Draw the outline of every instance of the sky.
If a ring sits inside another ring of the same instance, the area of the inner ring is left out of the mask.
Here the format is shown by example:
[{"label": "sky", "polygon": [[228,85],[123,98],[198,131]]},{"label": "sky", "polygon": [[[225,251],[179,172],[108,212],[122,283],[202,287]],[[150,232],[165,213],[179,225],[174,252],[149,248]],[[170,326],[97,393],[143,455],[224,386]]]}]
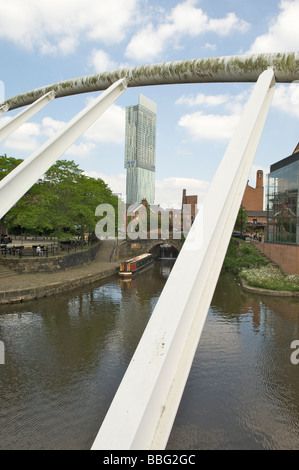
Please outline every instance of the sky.
[{"label": "sky", "polygon": [[[299,51],[299,0],[152,0],[40,0],[0,0],[0,49],[1,53],[0,100],[46,85],[85,75],[127,67],[169,61],[254,53]],[[60,157],[75,161],[87,175],[102,178],[114,192],[125,196],[126,173],[124,167],[125,106],[138,104],[139,92],[157,103],[156,166],[156,203],[168,207],[180,207],[183,188],[189,195],[197,194],[201,203],[223,156],[254,85],[249,83],[155,85],[127,89],[103,115]],[[299,140],[299,84],[277,84],[266,123],[249,177],[249,184],[255,188],[255,176],[257,169],[263,169],[265,176],[269,171],[270,165],[292,154]],[[0,144],[0,154],[25,159],[59,130],[77,113],[101,92],[56,99]],[[1,116],[0,125],[5,123],[21,110],[15,110]]]}]

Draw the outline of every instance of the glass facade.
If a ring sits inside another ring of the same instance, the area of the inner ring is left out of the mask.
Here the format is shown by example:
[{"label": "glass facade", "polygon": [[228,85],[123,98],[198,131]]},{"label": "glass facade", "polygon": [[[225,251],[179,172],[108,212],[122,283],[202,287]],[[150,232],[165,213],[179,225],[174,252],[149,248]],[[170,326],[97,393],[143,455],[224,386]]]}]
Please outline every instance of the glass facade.
[{"label": "glass facade", "polygon": [[281,161],[276,164],[271,166],[270,172],[267,176],[268,181],[267,188],[267,230],[265,235],[265,241],[272,242],[299,245],[299,201],[298,197],[299,181],[299,153]]},{"label": "glass facade", "polygon": [[149,204],[154,204],[155,194],[155,165],[156,143],[156,115],[157,107],[155,103],[147,98],[140,94],[138,105],[126,107],[126,122],[125,145],[125,168],[127,169],[126,190],[127,204],[141,203],[144,197]]}]

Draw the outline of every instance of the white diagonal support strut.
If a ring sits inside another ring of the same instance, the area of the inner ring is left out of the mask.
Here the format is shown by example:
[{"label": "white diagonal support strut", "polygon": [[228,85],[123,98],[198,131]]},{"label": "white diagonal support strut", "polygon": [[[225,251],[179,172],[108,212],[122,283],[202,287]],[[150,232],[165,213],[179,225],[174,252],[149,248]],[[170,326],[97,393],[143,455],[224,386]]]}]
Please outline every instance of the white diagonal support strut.
[{"label": "white diagonal support strut", "polygon": [[57,135],[50,139],[36,152],[35,152],[12,171],[0,182],[0,220],[7,212],[31,187],[55,162],[96,120],[120,95],[126,89],[127,85],[126,79],[120,79],[106,90],[96,99],[74,117]]},{"label": "white diagonal support strut", "polygon": [[265,71],[260,75],[237,128],[210,187],[202,209],[198,214],[173,268],[138,346],[92,446],[92,450],[132,449],[164,449],[167,443],[188,376],[205,321],[236,219],[260,137],[271,102],[275,86],[274,72],[272,68]]},{"label": "white diagonal support strut", "polygon": [[37,100],[32,104],[26,108],[17,115],[10,121],[4,125],[0,129],[0,141],[4,140],[7,137],[11,134],[19,127],[31,117],[55,98],[54,90],[46,94]]},{"label": "white diagonal support strut", "polygon": [[0,106],[0,116],[9,110],[9,105],[7,104],[3,104],[5,105]]}]

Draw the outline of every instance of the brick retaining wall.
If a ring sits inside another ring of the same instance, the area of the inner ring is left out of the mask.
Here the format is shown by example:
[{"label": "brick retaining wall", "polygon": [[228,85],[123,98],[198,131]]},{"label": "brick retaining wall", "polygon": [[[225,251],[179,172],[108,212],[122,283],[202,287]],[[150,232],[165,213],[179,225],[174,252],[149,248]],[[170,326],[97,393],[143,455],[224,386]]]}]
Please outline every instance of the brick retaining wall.
[{"label": "brick retaining wall", "polygon": [[252,244],[262,253],[269,259],[280,267],[285,273],[290,274],[299,274],[299,246],[293,245],[281,244],[265,242],[259,242],[253,241]]}]

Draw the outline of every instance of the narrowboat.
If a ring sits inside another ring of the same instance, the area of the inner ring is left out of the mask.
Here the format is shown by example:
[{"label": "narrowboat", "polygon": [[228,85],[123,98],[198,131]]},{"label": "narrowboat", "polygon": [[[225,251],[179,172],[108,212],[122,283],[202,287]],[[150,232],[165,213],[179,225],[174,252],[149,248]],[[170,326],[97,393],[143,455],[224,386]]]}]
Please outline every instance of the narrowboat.
[{"label": "narrowboat", "polygon": [[146,254],[141,255],[122,262],[120,263],[120,267],[119,276],[123,278],[130,278],[134,275],[144,270],[148,267],[154,263],[154,258],[150,253],[146,253]]}]

